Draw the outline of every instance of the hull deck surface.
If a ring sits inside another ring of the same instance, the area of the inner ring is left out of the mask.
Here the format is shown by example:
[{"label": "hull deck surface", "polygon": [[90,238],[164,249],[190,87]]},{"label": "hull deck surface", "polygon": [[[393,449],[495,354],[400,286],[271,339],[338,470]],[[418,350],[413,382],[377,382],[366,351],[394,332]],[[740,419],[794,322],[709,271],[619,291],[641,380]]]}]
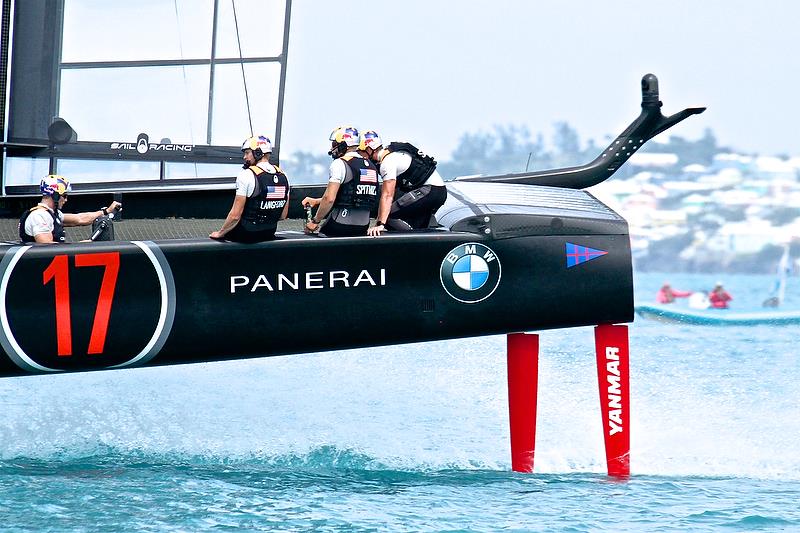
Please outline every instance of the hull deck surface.
[{"label": "hull deck surface", "polygon": [[[213,231],[219,229],[224,219],[204,218],[191,219],[187,218],[145,219],[124,218],[114,223],[115,239],[124,241],[205,238]],[[0,241],[13,242],[18,242],[18,220],[10,218],[0,218]],[[67,241],[72,242],[78,242],[89,237],[92,229],[87,226],[66,228]],[[298,219],[292,219],[279,222],[278,231],[303,231],[303,221]]]}]

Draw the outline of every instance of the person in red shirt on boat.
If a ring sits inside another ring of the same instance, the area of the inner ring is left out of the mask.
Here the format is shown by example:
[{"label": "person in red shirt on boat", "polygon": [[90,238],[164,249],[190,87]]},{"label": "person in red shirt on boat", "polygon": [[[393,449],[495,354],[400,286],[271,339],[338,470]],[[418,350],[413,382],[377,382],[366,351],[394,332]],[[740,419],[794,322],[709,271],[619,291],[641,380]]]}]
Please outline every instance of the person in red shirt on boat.
[{"label": "person in red shirt on boat", "polygon": [[663,304],[672,303],[678,298],[688,297],[694,294],[690,291],[682,291],[673,289],[669,283],[665,282],[658,292],[656,296],[657,303]]},{"label": "person in red shirt on boat", "polygon": [[709,301],[712,308],[719,309],[726,309],[729,307],[727,303],[733,299],[731,295],[724,289],[721,282],[717,282],[709,295]]}]

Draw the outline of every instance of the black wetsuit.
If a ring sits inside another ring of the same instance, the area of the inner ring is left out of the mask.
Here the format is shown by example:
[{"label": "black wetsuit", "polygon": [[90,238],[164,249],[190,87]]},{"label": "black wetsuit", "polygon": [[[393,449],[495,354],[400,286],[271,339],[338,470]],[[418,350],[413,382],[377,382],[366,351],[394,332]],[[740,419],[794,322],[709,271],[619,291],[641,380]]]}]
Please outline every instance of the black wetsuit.
[{"label": "black wetsuit", "polygon": [[[445,186],[424,185],[404,194],[395,200],[392,204],[386,226],[390,229],[397,230],[423,229],[431,226],[434,213],[445,203],[447,196],[447,190]],[[410,228],[401,223],[406,222]]]}]

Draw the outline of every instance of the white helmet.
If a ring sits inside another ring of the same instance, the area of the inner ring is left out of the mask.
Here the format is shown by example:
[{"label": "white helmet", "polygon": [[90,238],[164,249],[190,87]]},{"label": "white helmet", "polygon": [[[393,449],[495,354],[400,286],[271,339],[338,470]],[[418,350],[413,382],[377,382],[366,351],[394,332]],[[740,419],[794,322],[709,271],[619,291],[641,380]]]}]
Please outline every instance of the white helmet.
[{"label": "white helmet", "polygon": [[270,139],[262,135],[248,138],[244,142],[241,149],[243,152],[248,149],[252,150],[254,156],[256,160],[261,159],[264,155],[272,152],[272,147]]},{"label": "white helmet", "polygon": [[328,154],[335,159],[342,156],[346,152],[347,148],[359,146],[359,132],[355,127],[349,126],[341,126],[334,129],[330,134],[329,139],[332,143],[332,147]]},{"label": "white helmet", "polygon": [[54,201],[58,202],[59,199],[66,196],[72,189],[68,179],[60,175],[47,175],[40,182],[40,190],[42,195],[52,197]]},{"label": "white helmet", "polygon": [[382,141],[377,132],[371,130],[365,132],[361,135],[359,147],[360,150],[365,150],[368,148],[375,150],[379,149],[382,145]]},{"label": "white helmet", "polygon": [[359,141],[359,133],[357,129],[351,126],[341,126],[334,129],[329,136],[329,140],[337,143],[344,142],[349,147],[358,145]]}]

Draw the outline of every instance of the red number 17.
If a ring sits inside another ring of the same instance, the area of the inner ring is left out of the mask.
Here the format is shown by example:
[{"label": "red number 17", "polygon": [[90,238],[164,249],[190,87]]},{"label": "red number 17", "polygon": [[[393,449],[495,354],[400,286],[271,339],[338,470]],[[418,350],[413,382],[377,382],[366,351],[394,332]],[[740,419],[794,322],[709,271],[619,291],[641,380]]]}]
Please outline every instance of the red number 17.
[{"label": "red number 17", "polygon": [[[119,252],[80,254],[75,256],[75,267],[103,266],[105,269],[98,299],[87,354],[99,354],[103,353],[112,304],[120,263]],[[72,346],[69,276],[69,255],[57,255],[43,273],[43,284],[47,285],[53,279],[55,290],[55,308],[58,356],[72,356]]]}]

